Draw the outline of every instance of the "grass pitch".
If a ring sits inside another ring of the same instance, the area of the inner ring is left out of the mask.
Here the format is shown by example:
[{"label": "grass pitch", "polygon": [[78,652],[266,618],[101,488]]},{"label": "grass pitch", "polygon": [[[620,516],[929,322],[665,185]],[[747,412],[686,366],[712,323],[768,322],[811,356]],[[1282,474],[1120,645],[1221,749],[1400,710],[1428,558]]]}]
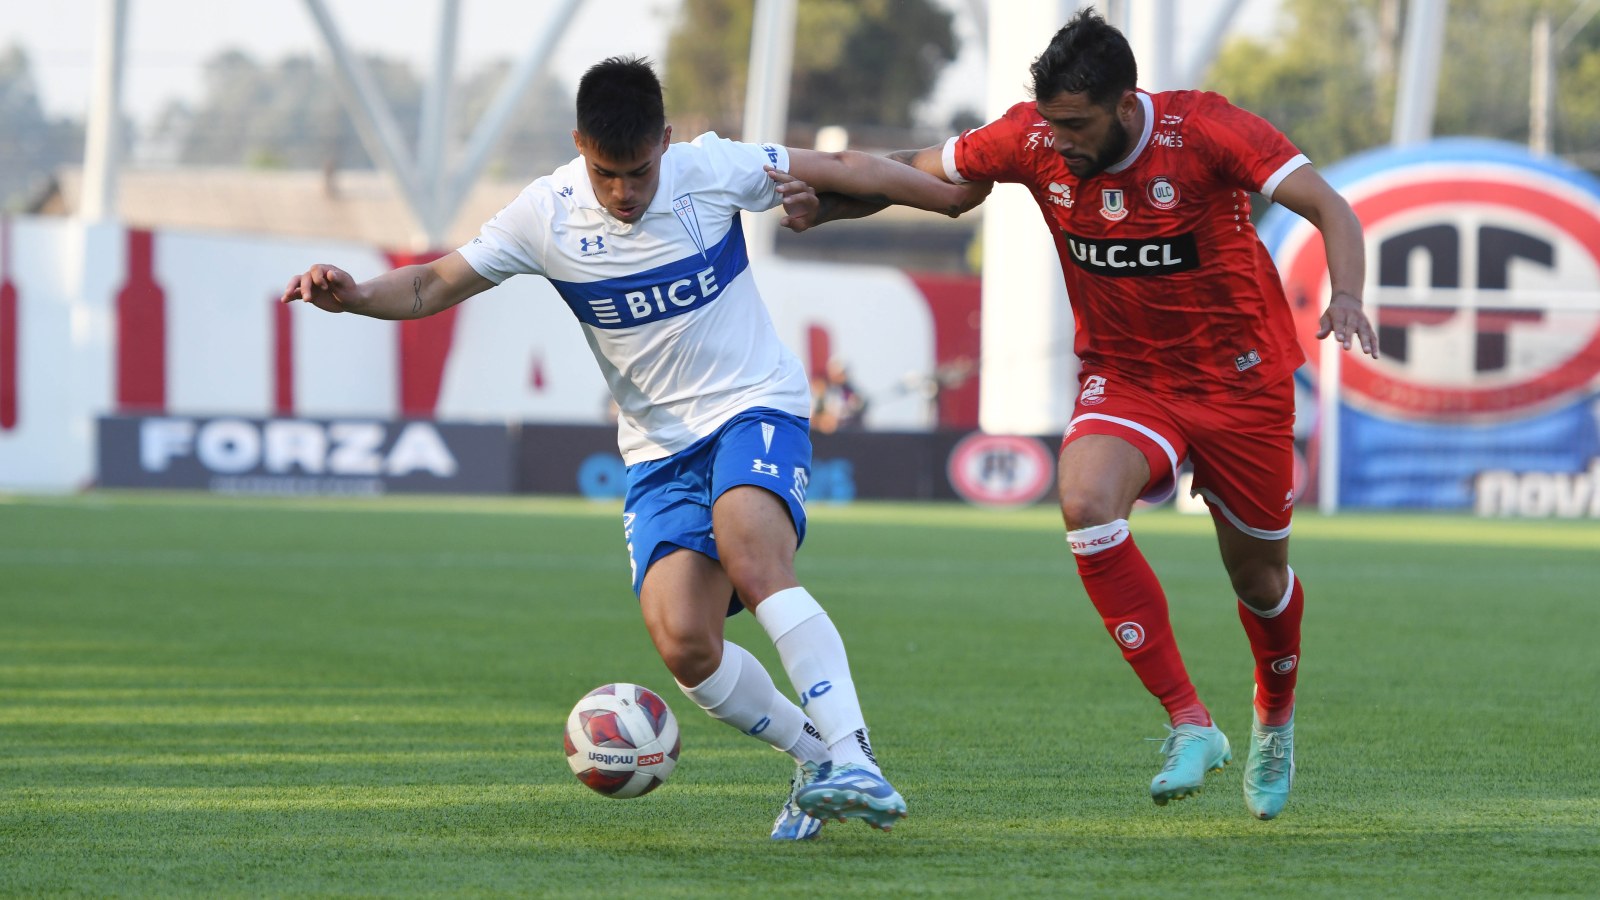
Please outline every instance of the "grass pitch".
[{"label": "grass pitch", "polygon": [[[1600,875],[1600,591],[1600,523],[1495,522],[1435,516],[1300,515],[1291,556],[1309,591],[1297,729],[1299,777],[1287,812],[1269,824],[1248,817],[1239,792],[1251,686],[1249,654],[1206,519],[1139,511],[1133,530],[1164,581],[1190,672],[1239,756],[1199,797],[1157,809],[1147,797],[1163,715],[1120,658],[1078,585],[1054,512],[863,504],[815,508],[800,574],[843,631],[879,756],[913,812],[891,835],[831,822],[812,844],[776,846],[765,837],[792,770],[786,758],[693,710],[653,654],[630,593],[617,506],[556,499],[257,501],[166,495],[93,495],[76,499],[0,501],[0,895],[441,895],[617,897],[816,896],[1516,896],[1589,894]],[[670,784],[641,799],[614,802],[584,790],[568,772],[560,746],[565,712],[588,688],[619,679],[651,685],[675,708],[683,728],[683,756]],[[748,615],[728,628],[786,684],[769,641]]]}]

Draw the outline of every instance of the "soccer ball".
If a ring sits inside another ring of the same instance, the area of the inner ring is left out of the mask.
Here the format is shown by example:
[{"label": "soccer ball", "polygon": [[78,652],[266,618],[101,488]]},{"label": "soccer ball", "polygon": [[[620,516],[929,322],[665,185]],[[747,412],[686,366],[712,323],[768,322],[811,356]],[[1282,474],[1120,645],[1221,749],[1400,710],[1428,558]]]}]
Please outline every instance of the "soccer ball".
[{"label": "soccer ball", "polygon": [[663,783],[675,768],[681,746],[677,721],[661,697],[644,687],[628,683],[611,683],[592,690],[577,703],[568,717],[565,735],[565,750],[570,768],[583,784],[604,796],[621,799],[643,796]]}]

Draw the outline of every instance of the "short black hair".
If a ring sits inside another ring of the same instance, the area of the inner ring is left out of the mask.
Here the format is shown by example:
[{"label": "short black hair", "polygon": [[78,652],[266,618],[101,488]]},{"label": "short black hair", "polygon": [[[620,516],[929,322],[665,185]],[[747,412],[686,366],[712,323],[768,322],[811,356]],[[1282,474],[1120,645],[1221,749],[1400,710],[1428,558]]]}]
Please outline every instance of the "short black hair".
[{"label": "short black hair", "polygon": [[588,69],[579,81],[576,103],[577,131],[601,153],[616,159],[626,159],[662,137],[665,127],[664,103],[661,83],[648,59],[630,56],[607,58]]},{"label": "short black hair", "polygon": [[1107,23],[1091,6],[1081,10],[1053,36],[1047,48],[1031,65],[1033,97],[1046,102],[1061,93],[1086,94],[1096,105],[1112,105],[1128,90],[1134,90],[1137,84],[1137,63],[1124,34]]}]

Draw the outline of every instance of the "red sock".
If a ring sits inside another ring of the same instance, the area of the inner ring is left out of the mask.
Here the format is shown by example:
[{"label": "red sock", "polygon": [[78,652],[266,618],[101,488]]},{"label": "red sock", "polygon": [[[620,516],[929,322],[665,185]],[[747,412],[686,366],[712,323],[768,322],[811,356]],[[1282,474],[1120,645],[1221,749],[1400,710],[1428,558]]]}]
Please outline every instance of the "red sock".
[{"label": "red sock", "polygon": [[1260,613],[1240,601],[1239,616],[1249,640],[1256,664],[1255,669],[1256,690],[1254,702],[1256,714],[1263,725],[1282,725],[1288,722],[1293,712],[1301,638],[1301,623],[1304,605],[1302,583],[1290,569],[1290,589],[1285,600],[1275,613]]},{"label": "red sock", "polygon": [[[1188,676],[1172,631],[1166,598],[1157,577],[1127,531],[1125,520],[1112,524],[1068,533],[1084,588],[1125,657],[1146,688],[1164,705],[1173,725],[1188,724],[1211,725],[1211,719]],[[1104,530],[1120,525],[1121,540],[1115,532],[1103,535]],[[1084,553],[1090,545],[1109,547]]]}]

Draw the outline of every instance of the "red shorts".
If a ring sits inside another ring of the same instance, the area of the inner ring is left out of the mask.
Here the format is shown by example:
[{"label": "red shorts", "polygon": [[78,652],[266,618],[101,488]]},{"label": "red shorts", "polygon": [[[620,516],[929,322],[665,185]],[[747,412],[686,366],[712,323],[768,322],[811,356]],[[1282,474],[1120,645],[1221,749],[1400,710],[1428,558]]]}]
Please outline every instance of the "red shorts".
[{"label": "red shorts", "polygon": [[1293,438],[1295,392],[1292,379],[1245,398],[1224,400],[1158,397],[1098,375],[1086,374],[1062,447],[1085,434],[1111,435],[1128,441],[1145,455],[1152,475],[1139,499],[1161,503],[1174,494],[1179,465],[1188,458],[1193,468],[1192,494],[1203,497],[1215,518],[1223,519],[1244,533],[1267,540],[1283,539],[1289,535],[1294,495],[1295,452]]}]

